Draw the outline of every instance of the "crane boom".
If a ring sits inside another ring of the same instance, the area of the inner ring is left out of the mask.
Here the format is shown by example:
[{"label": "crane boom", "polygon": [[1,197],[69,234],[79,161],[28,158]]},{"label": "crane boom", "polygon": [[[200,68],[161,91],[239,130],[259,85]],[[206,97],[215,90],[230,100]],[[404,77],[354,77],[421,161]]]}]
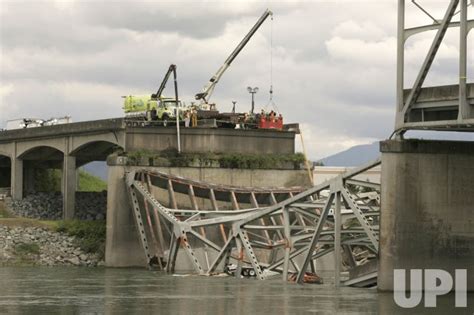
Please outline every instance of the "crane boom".
[{"label": "crane boom", "polygon": [[268,8],[256,23],[251,29],[225,61],[223,65],[219,68],[215,75],[210,79],[201,92],[195,95],[195,100],[203,100],[206,102],[210,97],[216,85],[224,73],[230,65],[240,52],[245,46],[258,29],[264,22],[268,16],[273,15],[273,14]]},{"label": "crane boom", "polygon": [[[162,96],[161,95],[172,72],[176,73],[176,65],[172,64],[171,64],[167,72],[164,77],[163,81],[161,82],[160,86],[155,94],[152,94],[151,97],[153,99],[158,99]],[[176,77],[176,74],[175,75]]]}]

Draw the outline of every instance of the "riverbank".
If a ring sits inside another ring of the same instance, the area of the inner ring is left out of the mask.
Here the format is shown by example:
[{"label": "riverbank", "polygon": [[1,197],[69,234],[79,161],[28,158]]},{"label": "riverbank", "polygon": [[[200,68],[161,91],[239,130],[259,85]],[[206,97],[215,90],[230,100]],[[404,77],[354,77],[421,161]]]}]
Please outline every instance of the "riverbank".
[{"label": "riverbank", "polygon": [[[47,220],[61,220],[63,213],[63,198],[61,192],[37,192],[28,194],[21,200],[13,200],[10,198],[5,198],[5,206],[13,214],[20,217]],[[75,216],[77,219],[90,221],[97,220],[106,220],[107,198],[107,191],[95,192],[89,192],[76,192],[76,207]]]},{"label": "riverbank", "polygon": [[0,266],[18,266],[22,265],[31,266],[37,265],[42,266],[62,266],[66,265],[83,266],[95,266],[103,264],[97,254],[93,253],[87,253],[77,246],[76,238],[63,233],[53,231],[46,227],[28,226],[15,226],[11,220],[5,224],[4,220],[0,220]]},{"label": "riverbank", "polygon": [[104,265],[105,222],[99,221],[88,222],[80,221],[49,221],[15,217],[5,209],[4,203],[0,201],[0,266],[86,266],[91,267]]}]

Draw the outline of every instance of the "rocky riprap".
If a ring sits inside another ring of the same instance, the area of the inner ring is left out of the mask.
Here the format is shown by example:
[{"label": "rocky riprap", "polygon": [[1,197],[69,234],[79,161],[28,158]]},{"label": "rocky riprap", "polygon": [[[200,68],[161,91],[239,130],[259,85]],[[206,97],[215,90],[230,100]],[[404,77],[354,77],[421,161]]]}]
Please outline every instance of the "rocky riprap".
[{"label": "rocky riprap", "polygon": [[[62,219],[62,196],[60,192],[38,192],[40,193],[29,194],[19,201],[7,199],[7,205],[8,209],[18,216],[23,217],[39,219],[56,220]],[[105,220],[106,216],[107,200],[107,191],[101,192],[76,192],[76,218],[82,220]]]},{"label": "rocky riprap", "polygon": [[[74,245],[75,238],[59,232],[54,232],[42,227],[18,227],[0,226],[0,265],[14,265],[21,264],[51,266],[65,265],[84,266],[99,266],[104,264],[96,254],[85,253],[79,248]],[[27,248],[34,249],[29,252],[24,250],[20,252],[19,248]]]}]

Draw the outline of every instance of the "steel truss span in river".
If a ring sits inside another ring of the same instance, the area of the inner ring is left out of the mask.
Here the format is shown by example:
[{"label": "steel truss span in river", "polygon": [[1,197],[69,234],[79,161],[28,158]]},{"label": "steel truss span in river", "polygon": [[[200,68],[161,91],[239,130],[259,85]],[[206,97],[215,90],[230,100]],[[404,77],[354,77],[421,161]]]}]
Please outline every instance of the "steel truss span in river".
[{"label": "steel truss span in river", "polygon": [[[184,252],[189,263],[197,274],[212,276],[229,269],[229,265],[233,266],[235,275],[239,277],[244,271],[260,280],[277,277],[302,283],[317,270],[317,259],[329,254],[333,256],[335,285],[371,286],[377,284],[376,260],[379,244],[380,184],[354,179],[362,173],[381,164],[380,159],[366,165],[349,171],[321,184],[305,190],[296,188],[248,188],[208,184],[161,173],[144,170],[128,172],[125,178],[141,243],[150,266],[154,264],[170,273],[174,273],[179,252]],[[165,194],[168,198],[168,208],[157,200]]]}]

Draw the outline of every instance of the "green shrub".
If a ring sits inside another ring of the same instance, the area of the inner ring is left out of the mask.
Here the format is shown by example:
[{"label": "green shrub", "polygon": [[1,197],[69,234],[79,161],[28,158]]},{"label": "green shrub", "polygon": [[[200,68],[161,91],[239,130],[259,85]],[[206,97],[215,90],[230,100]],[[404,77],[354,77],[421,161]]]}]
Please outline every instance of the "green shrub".
[{"label": "green shrub", "polygon": [[139,150],[127,153],[128,160],[127,163],[129,165],[139,165],[143,159],[146,159],[150,161],[157,154],[155,154],[148,150]]},{"label": "green shrub", "polygon": [[62,174],[61,170],[57,169],[38,169],[40,168],[34,170],[34,180],[35,190],[40,192],[53,191],[61,191],[61,178]]},{"label": "green shrub", "polygon": [[19,243],[14,246],[14,250],[16,255],[23,257],[27,256],[31,254],[34,255],[38,255],[40,251],[40,246],[36,243]]},{"label": "green shrub", "polygon": [[287,166],[284,164],[291,164],[295,169],[299,169],[300,164],[304,162],[304,155],[300,153],[292,154],[239,154],[222,154],[217,157],[221,168],[225,168],[248,169],[264,169],[281,168]]},{"label": "green shrub", "polygon": [[263,169],[286,168],[290,165],[295,169],[300,169],[300,166],[305,160],[303,153],[289,154],[254,154],[232,153],[179,153],[173,149],[169,149],[164,151],[155,153],[143,150],[131,152],[127,154],[129,165],[139,165],[143,159],[148,159],[151,161],[156,161],[160,159],[167,159],[171,167],[183,167],[196,166],[196,162],[201,167],[209,167],[215,165],[222,168],[247,169]]},{"label": "green shrub", "polygon": [[4,201],[0,201],[0,218],[10,218],[14,216],[6,209]]},{"label": "green shrub", "polygon": [[[57,169],[35,169],[34,177],[35,189],[37,191],[43,192],[56,191],[61,191],[61,183],[62,171]],[[107,183],[98,177],[95,176],[84,171],[79,171],[79,191],[102,191],[107,189]]]},{"label": "green shrub", "polygon": [[180,155],[177,149],[173,148],[169,148],[160,152],[159,155],[166,158],[171,158],[176,157]]},{"label": "green shrub", "polygon": [[101,259],[105,257],[106,224],[106,221],[91,221],[69,220],[59,222],[56,229],[58,232],[62,232],[75,237],[75,246],[79,247],[84,251],[88,253],[97,253]]}]

